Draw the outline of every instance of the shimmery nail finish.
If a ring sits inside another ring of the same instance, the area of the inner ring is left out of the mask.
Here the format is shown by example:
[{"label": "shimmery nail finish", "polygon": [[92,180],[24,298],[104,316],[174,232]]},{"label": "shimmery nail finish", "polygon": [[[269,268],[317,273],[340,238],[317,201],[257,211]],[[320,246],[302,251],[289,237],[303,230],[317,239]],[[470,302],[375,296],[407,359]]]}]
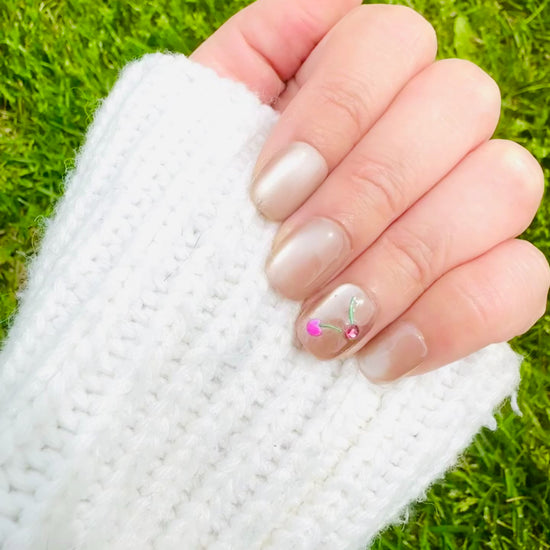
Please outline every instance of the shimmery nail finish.
[{"label": "shimmery nail finish", "polygon": [[347,235],[342,227],[335,222],[324,218],[313,218],[304,225],[298,228],[285,237],[272,252],[266,264],[266,273],[270,283],[275,289],[288,298],[298,300],[302,299],[317,289],[331,278],[339,268],[343,267],[350,254],[351,248]]},{"label": "shimmery nail finish", "polygon": [[325,179],[328,173],[328,166],[322,155],[312,146],[303,142],[294,142],[275,155],[261,170],[252,182],[251,196],[259,211],[268,218],[274,220],[283,220],[296,210]]},{"label": "shimmery nail finish", "polygon": [[351,284],[345,284],[337,287],[313,304],[308,304],[307,309],[301,312],[296,322],[296,334],[305,349],[320,359],[329,359],[339,356],[345,352],[350,353],[361,345],[373,324],[377,309],[373,300],[358,286]]},{"label": "shimmery nail finish", "polygon": [[378,382],[394,380],[404,375],[421,364],[427,354],[427,347],[422,333],[410,322],[398,321],[388,329],[378,335],[373,341],[368,343],[362,351],[356,356],[360,370],[368,378],[373,381]]}]

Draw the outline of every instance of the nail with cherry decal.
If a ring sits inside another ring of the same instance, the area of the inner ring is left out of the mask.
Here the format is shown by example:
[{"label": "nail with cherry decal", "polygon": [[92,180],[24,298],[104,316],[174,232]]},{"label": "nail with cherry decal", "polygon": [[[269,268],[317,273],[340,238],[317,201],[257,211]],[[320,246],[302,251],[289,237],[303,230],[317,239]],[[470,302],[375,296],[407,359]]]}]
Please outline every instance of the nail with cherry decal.
[{"label": "nail with cherry decal", "polygon": [[372,326],[376,310],[375,304],[360,287],[352,284],[344,284],[336,288],[316,302],[312,307],[308,307],[300,314],[296,323],[297,336],[304,347],[319,359],[330,359],[356,348],[359,341],[363,340]]}]

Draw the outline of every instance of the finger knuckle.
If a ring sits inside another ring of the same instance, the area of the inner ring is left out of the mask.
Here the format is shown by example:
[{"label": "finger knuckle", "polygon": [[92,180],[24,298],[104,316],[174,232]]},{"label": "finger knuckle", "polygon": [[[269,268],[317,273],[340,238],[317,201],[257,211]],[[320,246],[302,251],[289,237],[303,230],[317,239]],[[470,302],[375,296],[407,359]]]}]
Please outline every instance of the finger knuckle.
[{"label": "finger knuckle", "polygon": [[435,57],[437,49],[437,38],[435,29],[431,23],[418,12],[408,6],[400,5],[376,4],[378,5],[363,5],[355,10],[355,24],[363,29],[375,25],[384,29],[391,36],[398,36],[404,47],[418,54],[426,48],[431,58]]},{"label": "finger knuckle", "polygon": [[[485,333],[495,333],[495,319],[506,319],[506,317],[499,314],[502,309],[500,294],[488,286],[480,286],[475,278],[462,276],[455,278],[454,292],[455,298],[452,294],[448,297],[468,313],[463,317],[466,319],[470,330]],[[501,334],[496,334],[496,341],[501,338]],[[503,335],[502,339],[507,339]]]},{"label": "finger knuckle", "polygon": [[410,7],[403,5],[397,5],[384,4],[376,6],[380,18],[391,22],[394,27],[397,22],[403,23],[405,28],[414,29],[418,29],[429,32],[433,32],[434,28],[425,17],[424,17],[417,11]]},{"label": "finger knuckle", "polygon": [[326,108],[336,112],[339,119],[339,124],[347,129],[357,139],[362,135],[364,126],[366,106],[369,101],[368,96],[368,92],[358,79],[354,79],[351,75],[347,74],[339,77],[334,77],[330,80],[320,85],[318,92],[323,113]]},{"label": "finger knuckle", "polygon": [[425,42],[431,46],[435,50],[437,46],[437,40],[435,28],[433,26],[427,19],[418,12],[411,8],[406,6],[391,6],[398,15],[404,20],[405,28],[409,29],[416,42]]},{"label": "finger knuckle", "polygon": [[524,303],[528,303],[533,304],[531,308],[524,308],[523,315],[519,316],[519,326],[515,328],[512,336],[518,335],[523,333],[530,329],[546,312],[548,293],[550,286],[550,266],[546,257],[543,252],[527,240],[519,239],[515,239],[513,243],[515,250],[512,260],[516,265],[521,262],[523,265],[523,275],[522,280],[518,281],[521,292],[527,292],[532,293],[532,299],[525,298]]},{"label": "finger knuckle", "polygon": [[446,73],[446,78],[451,85],[460,91],[469,106],[481,115],[487,114],[497,118],[500,113],[501,101],[501,96],[500,89],[496,81],[487,73],[474,63],[470,61],[462,59],[447,59],[439,62],[440,65]]},{"label": "finger knuckle", "polygon": [[387,232],[382,238],[382,244],[388,252],[390,260],[399,270],[405,273],[407,279],[412,281],[414,285],[422,289],[428,288],[441,269],[441,244],[435,234],[427,228],[421,230],[403,227]]},{"label": "finger knuckle", "polygon": [[449,299],[457,303],[464,304],[470,330],[491,334],[494,342],[504,341],[528,331],[544,313],[546,308],[546,299],[550,282],[550,267],[543,253],[526,240],[512,239],[497,249],[506,253],[507,264],[501,264],[500,272],[484,272],[482,276],[478,271],[466,272],[460,269],[451,276],[453,292],[449,294]]},{"label": "finger knuckle", "polygon": [[494,140],[489,143],[496,161],[500,166],[503,176],[502,180],[504,187],[503,192],[506,192],[513,202],[516,211],[524,215],[526,225],[530,223],[542,199],[544,191],[544,173],[538,162],[528,150],[514,142],[506,140]]},{"label": "finger knuckle", "polygon": [[375,212],[386,219],[393,219],[405,210],[408,205],[406,189],[404,178],[400,175],[405,169],[390,162],[381,162],[366,158],[360,158],[350,170],[349,182],[352,196],[369,204],[368,211]]},{"label": "finger knuckle", "polygon": [[548,293],[550,289],[550,265],[547,258],[542,251],[533,246],[536,251],[537,256],[541,266],[542,276],[541,278],[543,282],[542,286],[544,299],[543,298],[544,307],[544,311],[546,308],[546,302]]},{"label": "finger knuckle", "polygon": [[515,239],[514,245],[517,247],[523,248],[522,253],[528,260],[527,271],[531,280],[537,280],[541,281],[540,287],[544,298],[543,302],[546,302],[546,296],[550,287],[550,265],[546,256],[541,250],[527,240],[521,239]]},{"label": "finger knuckle", "polygon": [[438,47],[438,43],[436,31],[432,24],[420,15],[421,19],[419,22],[415,43],[418,46],[422,45],[429,53],[429,57],[433,60],[436,56]]}]

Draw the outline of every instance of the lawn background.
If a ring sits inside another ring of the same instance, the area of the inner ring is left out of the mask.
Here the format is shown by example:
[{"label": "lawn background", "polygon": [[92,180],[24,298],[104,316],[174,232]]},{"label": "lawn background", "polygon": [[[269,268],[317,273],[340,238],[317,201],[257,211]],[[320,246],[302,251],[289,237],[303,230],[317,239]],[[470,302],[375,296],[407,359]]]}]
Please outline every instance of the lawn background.
[{"label": "lawn background", "polygon": [[[24,284],[26,259],[36,251],[41,235],[41,220],[50,214],[61,192],[63,176],[70,167],[100,98],[107,93],[125,62],[152,51],[165,50],[189,53],[237,10],[246,5],[247,1],[187,0],[112,1],[102,0],[0,0],[0,343],[5,336],[16,308],[17,290]],[[518,418],[506,404],[498,416],[498,431],[483,430],[460,460],[459,466],[431,488],[424,502],[414,506],[408,522],[388,529],[375,541],[375,550],[431,548],[550,549],[550,399],[549,395],[550,317],[548,313],[531,331],[513,341],[514,348],[527,356],[522,367],[523,380],[518,399],[523,416]],[[421,12],[433,23],[439,35],[440,57],[468,57],[498,80],[503,94],[503,112],[497,136],[513,139],[528,147],[544,166],[547,180],[550,167],[550,2],[461,0],[433,2],[419,0],[406,3]],[[549,205],[545,200],[534,223],[523,235],[550,256]]]}]

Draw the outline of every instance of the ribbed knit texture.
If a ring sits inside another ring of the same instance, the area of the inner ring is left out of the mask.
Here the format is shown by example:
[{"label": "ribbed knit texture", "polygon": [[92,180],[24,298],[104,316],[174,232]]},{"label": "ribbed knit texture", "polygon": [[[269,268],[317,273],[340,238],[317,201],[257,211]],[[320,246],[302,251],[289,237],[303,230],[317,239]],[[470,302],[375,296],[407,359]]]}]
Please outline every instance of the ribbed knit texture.
[{"label": "ribbed knit texture", "polygon": [[292,345],[293,322],[300,304],[284,300],[269,289],[262,267],[277,225],[261,220],[247,196],[254,161],[278,115],[241,84],[225,79],[180,55],[151,54],[126,67],[109,96],[99,108],[55,212],[48,222],[39,252],[30,262],[28,284],[20,296],[20,307],[0,356],[0,547],[4,550],[242,549],[315,550],[363,549],[381,528],[397,518],[407,504],[421,497],[429,484],[451,466],[482,425],[493,425],[493,408],[516,389],[520,359],[507,344],[496,344],[438,371],[381,387],[370,384],[358,371],[354,360],[320,362]]}]

